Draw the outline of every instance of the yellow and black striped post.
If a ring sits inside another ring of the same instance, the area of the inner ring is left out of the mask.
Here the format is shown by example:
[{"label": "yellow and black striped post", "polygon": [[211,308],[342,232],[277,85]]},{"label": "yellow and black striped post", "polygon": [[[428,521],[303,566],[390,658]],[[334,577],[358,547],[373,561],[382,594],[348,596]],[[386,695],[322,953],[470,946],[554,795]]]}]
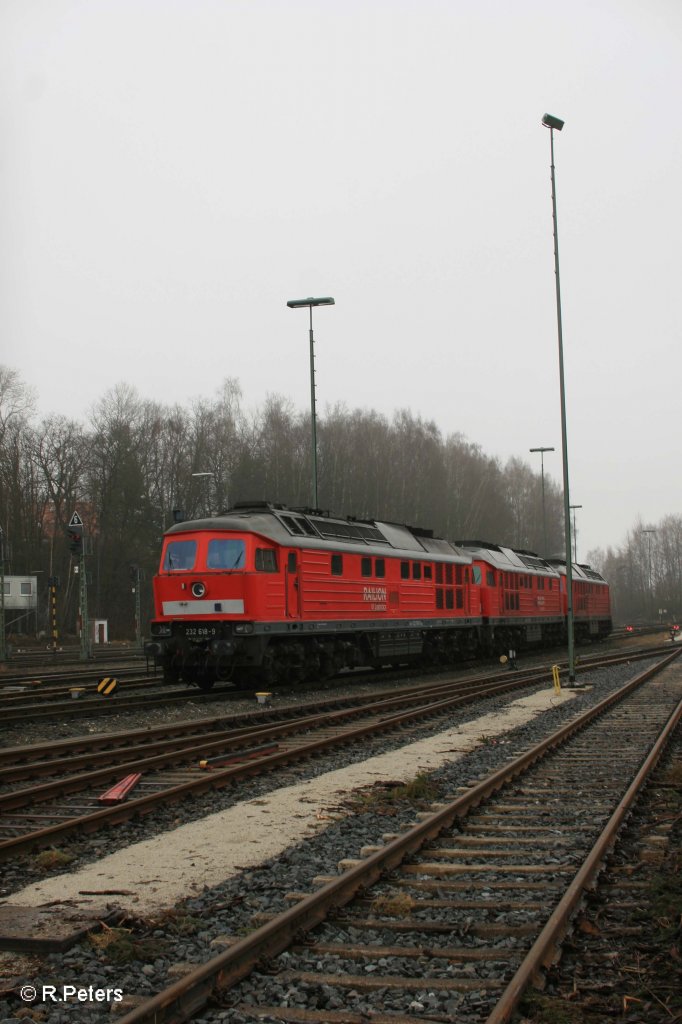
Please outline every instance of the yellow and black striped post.
[{"label": "yellow and black striped post", "polygon": [[99,681],[97,689],[101,696],[111,696],[115,691],[118,682],[116,678],[110,677],[105,677]]},{"label": "yellow and black striped post", "polygon": [[52,647],[54,653],[56,653],[58,645],[57,607],[57,579],[51,576],[49,580],[50,598],[50,611],[51,625]]}]

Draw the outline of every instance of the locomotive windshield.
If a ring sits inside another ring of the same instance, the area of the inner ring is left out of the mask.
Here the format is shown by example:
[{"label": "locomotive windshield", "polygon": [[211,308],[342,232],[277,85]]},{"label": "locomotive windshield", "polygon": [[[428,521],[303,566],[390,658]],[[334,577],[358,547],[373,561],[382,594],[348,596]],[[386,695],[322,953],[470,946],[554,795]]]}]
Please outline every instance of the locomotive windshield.
[{"label": "locomotive windshield", "polygon": [[163,567],[163,571],[189,571],[194,568],[196,557],[196,551],[197,545],[195,540],[179,540],[175,541],[170,541],[167,545],[164,558]]},{"label": "locomotive windshield", "polygon": [[206,568],[211,569],[231,570],[244,567],[245,545],[243,540],[230,538],[222,538],[209,540]]}]

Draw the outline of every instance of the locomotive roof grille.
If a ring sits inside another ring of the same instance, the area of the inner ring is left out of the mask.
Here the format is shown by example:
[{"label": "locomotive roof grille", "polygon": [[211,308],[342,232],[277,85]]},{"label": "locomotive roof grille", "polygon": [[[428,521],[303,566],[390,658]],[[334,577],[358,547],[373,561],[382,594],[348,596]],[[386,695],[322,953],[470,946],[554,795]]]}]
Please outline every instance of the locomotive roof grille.
[{"label": "locomotive roof grille", "polygon": [[377,528],[350,522],[341,522],[328,519],[320,520],[315,518],[314,523],[321,536],[331,538],[340,538],[361,543],[379,543],[388,544],[387,540]]},{"label": "locomotive roof grille", "polygon": [[580,567],[588,578],[594,580],[602,582],[606,582],[601,574],[595,570],[593,570],[590,566],[585,564],[579,563]]},{"label": "locomotive roof grille", "polygon": [[466,548],[479,548],[485,550],[497,551],[501,552],[501,546],[495,543],[482,540],[455,540],[454,543],[457,547]]},{"label": "locomotive roof grille", "polygon": [[546,562],[538,556],[525,555],[521,555],[521,561],[526,567],[538,570],[547,570],[548,567]]},{"label": "locomotive roof grille", "polygon": [[287,515],[280,515],[279,518],[282,523],[289,531],[291,533],[295,535],[305,535],[306,532],[303,528],[303,523],[299,518]]}]

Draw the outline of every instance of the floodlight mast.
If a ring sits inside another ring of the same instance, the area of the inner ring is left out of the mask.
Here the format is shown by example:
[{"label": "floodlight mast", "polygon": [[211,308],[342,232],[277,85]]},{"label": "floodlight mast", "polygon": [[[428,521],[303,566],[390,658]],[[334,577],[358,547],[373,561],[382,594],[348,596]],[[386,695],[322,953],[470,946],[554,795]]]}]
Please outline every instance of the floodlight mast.
[{"label": "floodlight mast", "polygon": [[566,574],[567,622],[567,633],[569,686],[575,686],[574,621],[572,579],[572,552],[567,437],[563,343],[559,262],[557,215],[554,153],[554,130],[561,131],[565,122],[555,116],[545,113],[541,123],[550,130],[551,168],[551,180],[556,298],[559,362],[562,443]]},{"label": "floodlight mast", "polygon": [[310,312],[309,333],[310,361],[311,418],[312,472],[312,490],[313,508],[318,509],[317,452],[316,409],[316,397],[314,355],[314,342],[312,320],[312,306],[335,305],[334,297],[309,297],[304,299],[288,300],[286,305],[290,308],[308,307]]},{"label": "floodlight mast", "polygon": [[544,556],[547,557],[548,553],[547,526],[546,521],[545,489],[544,476],[544,454],[547,452],[553,452],[556,450],[552,447],[548,447],[542,446],[529,449],[529,453],[540,453],[541,457],[541,477],[542,499],[543,532],[544,546]]}]

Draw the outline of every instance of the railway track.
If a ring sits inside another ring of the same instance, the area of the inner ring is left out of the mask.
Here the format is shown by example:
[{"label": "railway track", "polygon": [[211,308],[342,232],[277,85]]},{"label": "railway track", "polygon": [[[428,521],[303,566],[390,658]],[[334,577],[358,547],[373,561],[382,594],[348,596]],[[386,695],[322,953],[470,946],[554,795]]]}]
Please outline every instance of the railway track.
[{"label": "railway track", "polygon": [[[332,698],[310,706],[267,711],[222,723],[213,721],[63,741],[56,750],[54,744],[0,749],[0,785],[7,790],[0,794],[0,862],[82,831],[87,832],[145,814],[166,803],[228,785],[382,733],[422,726],[427,721],[450,715],[456,708],[523,688],[547,675],[537,671],[526,673],[499,673],[485,679],[451,679],[426,686],[411,687],[380,696]],[[131,798],[109,807],[101,805],[102,788],[137,772],[143,775]],[[25,786],[26,779],[58,776],[47,782]]]},{"label": "railway track", "polygon": [[[166,804],[238,783],[243,780],[382,733],[420,727],[428,720],[444,718],[463,705],[495,697],[546,678],[547,668],[524,673],[501,672],[489,677],[465,680],[456,677],[425,686],[410,687],[379,696],[334,698],[311,706],[267,711],[224,722],[211,721],[91,737],[29,747],[0,749],[0,827],[0,861],[10,860],[28,850],[147,814]],[[108,788],[132,777],[139,776],[121,793],[111,793]],[[49,781],[25,785],[26,780],[48,777]]]},{"label": "railway track", "polygon": [[[43,688],[42,684],[33,686],[30,694],[0,689],[0,715],[4,724],[74,719],[81,717],[99,717],[154,708],[202,704],[212,705],[218,702],[239,699],[249,692],[219,686],[208,692],[180,686],[171,689],[157,678],[139,675],[139,670],[132,669],[109,673],[123,680],[113,697],[103,698],[97,691],[97,685],[90,668],[89,689],[74,700],[70,692],[74,684],[77,688],[84,682],[75,677],[67,677],[63,686]],[[669,645],[629,648],[625,656],[621,647],[612,657],[626,657],[632,660],[651,656],[669,649]],[[579,660],[578,671],[603,663],[605,658],[611,656],[602,649],[598,654],[583,655]],[[401,669],[382,674],[380,678],[384,682],[391,679],[398,681],[414,676],[414,669]],[[360,684],[377,680],[376,673],[359,673],[341,677],[346,681]],[[533,664],[538,671],[549,671],[549,663],[529,657],[528,663]],[[565,662],[557,659],[560,668],[565,668]],[[301,686],[298,691],[305,692],[306,686]],[[26,680],[23,685],[31,686]]]},{"label": "railway track", "polygon": [[381,845],[361,851],[361,860],[343,860],[336,875],[319,878],[315,893],[293,893],[291,908],[259,924],[249,935],[226,936],[227,949],[120,1019],[122,1024],[187,1021],[210,1000],[230,1009],[230,1019],[353,1024],[406,1024],[426,1019],[497,1024],[508,1021],[524,989],[552,962],[586,889],[591,887],[642,785],[657,762],[681,716],[679,670],[654,677],[681,653],[677,651],[499,770],[434,806],[406,833],[382,836]]}]

